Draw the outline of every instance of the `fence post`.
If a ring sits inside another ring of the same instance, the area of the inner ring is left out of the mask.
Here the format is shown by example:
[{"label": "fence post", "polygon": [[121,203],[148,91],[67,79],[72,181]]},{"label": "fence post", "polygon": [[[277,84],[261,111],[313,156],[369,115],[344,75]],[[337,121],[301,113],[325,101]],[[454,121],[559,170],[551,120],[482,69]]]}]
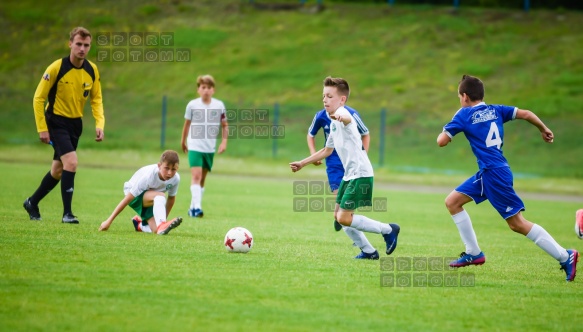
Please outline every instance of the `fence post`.
[{"label": "fence post", "polygon": [[167,99],[166,95],[163,95],[162,102],[162,111],[161,128],[161,132],[160,145],[162,150],[164,150],[165,146],[165,139],[166,123],[167,103]]},{"label": "fence post", "polygon": [[385,133],[386,113],[386,109],[382,107],[381,111],[380,130],[379,155],[379,166],[383,166],[384,159],[385,143]]},{"label": "fence post", "polygon": [[275,158],[277,154],[277,139],[274,134],[273,136],[273,130],[277,129],[278,124],[279,112],[279,104],[275,102],[274,106],[273,125],[271,133],[272,135],[272,157]]}]

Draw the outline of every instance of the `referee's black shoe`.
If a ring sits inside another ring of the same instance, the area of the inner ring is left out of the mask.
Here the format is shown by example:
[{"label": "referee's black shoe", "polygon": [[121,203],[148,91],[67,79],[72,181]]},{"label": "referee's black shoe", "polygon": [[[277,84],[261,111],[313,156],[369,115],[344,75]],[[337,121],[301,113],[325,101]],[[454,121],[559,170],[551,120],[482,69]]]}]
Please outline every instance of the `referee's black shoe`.
[{"label": "referee's black shoe", "polygon": [[38,206],[34,206],[30,201],[30,198],[28,198],[24,201],[23,206],[25,210],[26,210],[29,215],[30,220],[38,220],[38,221],[42,220],[41,217]]},{"label": "referee's black shoe", "polygon": [[68,212],[64,214],[62,219],[62,223],[75,224],[79,224],[79,221],[76,216],[75,216],[70,212]]}]

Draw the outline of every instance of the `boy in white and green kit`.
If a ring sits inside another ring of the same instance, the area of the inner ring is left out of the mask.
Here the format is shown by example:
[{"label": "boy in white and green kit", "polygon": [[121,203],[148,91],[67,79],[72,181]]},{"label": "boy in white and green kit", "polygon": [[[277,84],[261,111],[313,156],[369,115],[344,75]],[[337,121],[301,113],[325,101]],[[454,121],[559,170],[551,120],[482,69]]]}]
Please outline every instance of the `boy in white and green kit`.
[{"label": "boy in white and green kit", "polygon": [[390,255],[395,249],[400,228],[397,224],[387,224],[353,213],[357,208],[372,205],[373,177],[374,173],[366,152],[362,147],[361,135],[357,128],[356,121],[344,106],[349,96],[349,85],[345,79],[328,77],[324,80],[323,97],[323,102],[327,113],[331,120],[330,134],[324,148],[302,160],[290,163],[291,170],[295,173],[305,166],[325,158],[331,154],[335,149],[342,162],[345,172],[337,194],[334,216],[339,223],[347,227],[347,234],[362,251],[354,258],[361,259],[379,259],[379,253],[370,243],[363,232],[377,233],[382,235],[386,243],[386,254]]}]

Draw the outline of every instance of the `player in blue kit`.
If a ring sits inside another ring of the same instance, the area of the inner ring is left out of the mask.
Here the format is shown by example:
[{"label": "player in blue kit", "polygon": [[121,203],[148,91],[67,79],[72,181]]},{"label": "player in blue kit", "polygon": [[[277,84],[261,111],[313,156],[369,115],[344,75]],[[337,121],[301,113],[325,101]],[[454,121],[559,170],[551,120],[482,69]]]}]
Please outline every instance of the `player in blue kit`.
[{"label": "player in blue kit", "polygon": [[[321,128],[324,133],[324,144],[327,140],[330,133],[331,118],[324,108],[316,113],[309,128],[307,136],[307,143],[311,154],[316,153],[315,142],[315,137]],[[345,172],[340,159],[335,150],[326,159],[326,170],[330,189],[333,194],[336,194]],[[360,133],[364,150],[368,152],[370,141],[369,131],[360,117],[359,113],[354,109],[345,105],[345,109],[353,116],[357,125],[358,132]],[[340,231],[343,227],[334,219],[334,227],[336,231]],[[313,164],[317,166],[322,165],[322,161],[318,161]]]},{"label": "player in blue kit", "polygon": [[525,210],[524,204],[513,189],[513,176],[507,161],[502,152],[504,140],[504,123],[516,119],[523,119],[538,128],[545,142],[552,143],[554,139],[553,133],[533,112],[515,107],[502,105],[489,105],[484,103],[484,85],[480,79],[465,74],[459,84],[458,95],[461,106],[450,122],[444,126],[443,131],[437,138],[437,142],[440,147],[448,145],[454,136],[460,133],[464,133],[478,162],[479,171],[459,186],[446,197],[445,204],[457,227],[466,249],[458,259],[448,264],[452,267],[462,267],[470,265],[481,265],[487,260],[480,248],[469,215],[462,207],[473,200],[477,205],[487,199],[506,221],[511,230],[524,235],[560,263],[561,269],[565,271],[567,281],[574,281],[576,274],[576,269],[579,253],[573,249],[567,250],[560,246],[547,231],[540,226],[525,219],[521,212]]}]

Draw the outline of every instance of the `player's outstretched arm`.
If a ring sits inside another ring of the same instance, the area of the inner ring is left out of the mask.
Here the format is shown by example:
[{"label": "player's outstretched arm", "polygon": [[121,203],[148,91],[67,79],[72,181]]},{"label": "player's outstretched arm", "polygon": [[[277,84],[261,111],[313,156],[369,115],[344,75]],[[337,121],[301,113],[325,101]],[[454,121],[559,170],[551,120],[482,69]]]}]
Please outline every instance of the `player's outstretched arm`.
[{"label": "player's outstretched arm", "polygon": [[527,121],[539,129],[543,140],[548,143],[553,143],[554,139],[554,135],[551,130],[547,127],[539,117],[531,111],[527,110],[518,109],[515,117],[518,119],[522,119]]},{"label": "player's outstretched arm", "polygon": [[110,216],[106,221],[102,222],[99,228],[99,231],[107,231],[113,221],[134,198],[134,196],[130,193],[124,197],[116,207]]},{"label": "player's outstretched arm", "polygon": [[451,141],[451,139],[447,133],[443,132],[439,134],[439,135],[437,138],[437,143],[439,147],[443,147],[450,143]]},{"label": "player's outstretched arm", "polygon": [[332,153],[333,149],[334,148],[330,148],[326,147],[306,158],[300,161],[295,161],[289,164],[292,171],[292,172],[296,172],[303,168],[305,165],[310,164],[323,159],[327,157]]}]

